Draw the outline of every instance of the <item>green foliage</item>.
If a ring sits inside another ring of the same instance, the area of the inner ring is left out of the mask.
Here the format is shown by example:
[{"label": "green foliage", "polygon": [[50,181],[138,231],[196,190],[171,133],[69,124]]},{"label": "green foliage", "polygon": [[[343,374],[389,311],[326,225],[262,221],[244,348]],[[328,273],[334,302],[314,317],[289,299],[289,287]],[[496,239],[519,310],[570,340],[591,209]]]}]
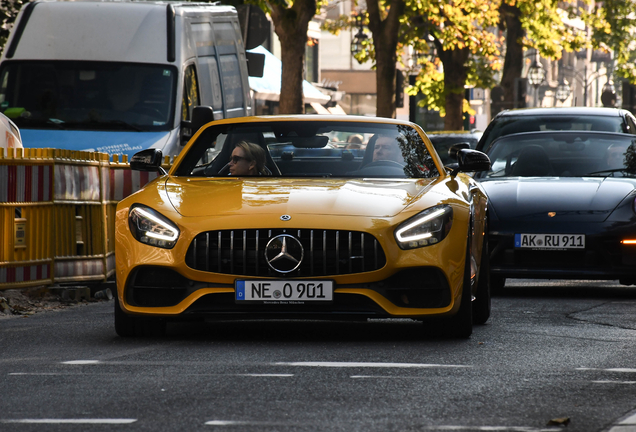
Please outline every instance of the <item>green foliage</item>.
[{"label": "green foliage", "polygon": [[28,3],[28,0],[2,0],[0,3],[0,52],[2,51],[19,12],[19,11],[24,4]]},{"label": "green foliage", "polygon": [[[537,49],[542,57],[554,60],[561,59],[563,50],[570,52],[581,50],[589,44],[586,33],[583,29],[571,25],[570,23],[577,23],[583,27],[586,22],[581,20],[581,16],[585,14],[585,8],[577,8],[578,0],[502,0],[511,5],[518,7],[521,12],[520,19],[526,36],[522,42],[525,47]],[[584,0],[583,3],[587,4],[590,0]]]},{"label": "green foliage", "polygon": [[608,51],[613,51],[615,63],[615,74],[627,79],[632,83],[636,85],[636,68],[635,64],[636,58],[636,21],[633,16],[636,6],[636,0],[607,0],[597,3],[597,5],[590,13],[585,15],[587,20],[592,23],[593,29],[592,45],[596,49]]}]

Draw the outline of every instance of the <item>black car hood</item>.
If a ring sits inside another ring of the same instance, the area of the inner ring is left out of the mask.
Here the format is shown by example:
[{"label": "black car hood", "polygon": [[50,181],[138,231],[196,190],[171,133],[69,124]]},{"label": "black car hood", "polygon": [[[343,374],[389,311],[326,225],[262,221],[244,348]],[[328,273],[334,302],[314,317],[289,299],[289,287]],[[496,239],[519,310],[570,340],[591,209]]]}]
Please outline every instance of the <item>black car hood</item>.
[{"label": "black car hood", "polygon": [[556,211],[560,221],[580,221],[584,219],[590,222],[603,222],[624,198],[636,188],[636,179],[616,178],[570,178],[566,177],[542,178],[530,178],[517,177],[502,179],[482,179],[481,183],[487,193],[491,206],[500,220],[530,218]]}]

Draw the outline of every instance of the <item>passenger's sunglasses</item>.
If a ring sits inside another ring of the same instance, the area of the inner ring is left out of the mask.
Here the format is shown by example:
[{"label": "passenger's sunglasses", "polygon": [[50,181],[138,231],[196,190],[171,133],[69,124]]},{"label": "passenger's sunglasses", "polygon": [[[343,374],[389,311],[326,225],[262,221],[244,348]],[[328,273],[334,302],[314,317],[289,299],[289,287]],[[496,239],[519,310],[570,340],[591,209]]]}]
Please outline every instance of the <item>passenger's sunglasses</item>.
[{"label": "passenger's sunglasses", "polygon": [[249,161],[251,160],[249,159],[244,157],[233,155],[235,156],[231,156],[230,160],[235,164],[236,164],[242,160]]}]

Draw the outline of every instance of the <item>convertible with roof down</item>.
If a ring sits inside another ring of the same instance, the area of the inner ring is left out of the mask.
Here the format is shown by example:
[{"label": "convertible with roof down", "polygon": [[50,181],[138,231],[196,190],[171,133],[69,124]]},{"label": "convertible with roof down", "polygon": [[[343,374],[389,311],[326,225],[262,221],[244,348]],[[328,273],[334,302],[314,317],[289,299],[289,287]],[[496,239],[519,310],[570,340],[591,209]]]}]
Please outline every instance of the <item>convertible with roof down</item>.
[{"label": "convertible with roof down", "polygon": [[[345,116],[297,116],[240,117],[212,122],[199,129],[168,171],[118,204],[116,219],[116,274],[115,329],[121,337],[164,331],[166,321],[213,319],[335,319],[406,318],[425,321],[426,328],[456,337],[469,337],[474,323],[484,323],[490,315],[487,246],[487,198],[479,184],[463,172],[480,171],[491,167],[487,155],[467,148],[457,151],[457,169],[446,170],[423,130],[415,124],[399,120]],[[161,151],[145,150],[131,158],[132,169],[161,171]],[[362,145],[353,151],[342,145],[351,134],[363,137]]]}]

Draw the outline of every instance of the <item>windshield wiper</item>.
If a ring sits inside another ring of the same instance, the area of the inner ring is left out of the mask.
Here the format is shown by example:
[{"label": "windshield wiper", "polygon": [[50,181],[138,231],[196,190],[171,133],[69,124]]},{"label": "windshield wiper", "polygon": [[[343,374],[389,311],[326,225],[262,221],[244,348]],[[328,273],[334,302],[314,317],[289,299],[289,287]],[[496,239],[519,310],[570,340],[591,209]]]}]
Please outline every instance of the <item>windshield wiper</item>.
[{"label": "windshield wiper", "polygon": [[[633,176],[636,174],[631,172],[630,172],[625,168],[620,168],[616,169],[609,169],[597,171],[589,173],[584,176],[590,176],[599,175],[605,177],[614,177],[614,173],[620,172],[624,174],[626,176]],[[601,175],[605,173],[607,174],[605,175]]]}]

